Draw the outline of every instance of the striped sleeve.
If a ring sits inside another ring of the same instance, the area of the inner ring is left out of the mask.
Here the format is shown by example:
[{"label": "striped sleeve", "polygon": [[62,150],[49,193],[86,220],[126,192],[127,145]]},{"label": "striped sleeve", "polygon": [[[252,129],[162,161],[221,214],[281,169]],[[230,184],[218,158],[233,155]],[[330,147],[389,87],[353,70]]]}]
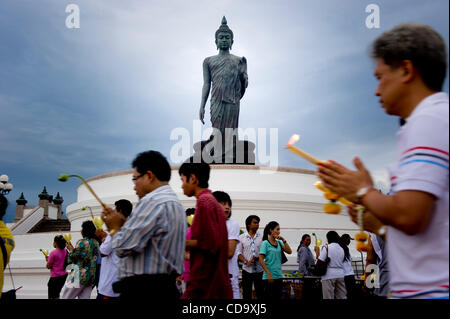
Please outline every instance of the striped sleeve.
[{"label": "striped sleeve", "polygon": [[442,196],[448,185],[449,161],[449,132],[448,119],[440,119],[436,117],[427,115],[423,115],[414,119],[408,126],[409,134],[410,138],[402,145],[397,175],[393,177],[394,187],[395,192],[403,190],[415,190],[424,191],[432,194],[439,198]]},{"label": "striped sleeve", "polygon": [[112,245],[116,254],[120,257],[124,257],[133,253],[141,253],[147,245],[148,240],[153,236],[155,236],[167,230],[166,224],[159,222],[161,214],[165,206],[157,201],[151,200],[146,200],[139,204],[130,216],[130,218],[123,226],[120,232],[117,233],[113,238]]}]

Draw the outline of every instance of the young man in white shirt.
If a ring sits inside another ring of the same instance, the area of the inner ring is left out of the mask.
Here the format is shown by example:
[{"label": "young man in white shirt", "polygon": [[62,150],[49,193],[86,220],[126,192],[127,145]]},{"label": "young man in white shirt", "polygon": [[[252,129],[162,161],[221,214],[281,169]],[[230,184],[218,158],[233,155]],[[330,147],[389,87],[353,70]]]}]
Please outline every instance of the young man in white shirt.
[{"label": "young man in white shirt", "polygon": [[[120,294],[114,292],[112,286],[114,282],[118,281],[117,270],[119,262],[119,258],[113,251],[112,247],[111,236],[102,230],[97,230],[96,235],[103,241],[99,248],[102,259],[101,264],[101,270],[99,279],[97,299],[109,299],[118,298]],[[131,202],[125,199],[122,199],[115,202],[115,210],[126,218],[130,215],[133,207]]]},{"label": "young man in white shirt", "polygon": [[226,223],[228,234],[228,242],[229,248],[228,259],[228,267],[233,294],[233,299],[240,299],[239,280],[239,269],[237,259],[238,254],[236,248],[239,242],[240,228],[239,224],[235,221],[230,219],[231,215],[231,210],[232,202],[230,196],[226,192],[220,191],[216,191],[211,194],[216,198],[216,199],[222,207],[224,211],[226,219]]},{"label": "young man in white shirt", "polygon": [[428,26],[409,23],[400,25],[389,31],[384,33],[373,43],[372,56],[376,61],[375,74],[379,82],[374,95],[380,96],[380,103],[388,114],[398,116],[406,122],[397,132],[397,161],[390,167],[392,195],[385,195],[377,191],[373,186],[373,180],[359,158],[353,159],[357,170],[352,171],[333,161],[319,164],[318,175],[324,182],[324,186],[353,202],[362,204],[367,210],[366,214],[374,214],[386,227],[386,242],[389,261],[391,298],[449,298],[449,119],[449,103],[447,94],[441,92],[447,69],[447,56],[445,42],[437,32]]},{"label": "young man in white shirt", "polygon": [[247,300],[252,299],[252,287],[254,283],[257,300],[263,299],[264,285],[262,278],[263,276],[263,269],[259,262],[259,253],[263,235],[258,231],[260,219],[257,215],[251,215],[247,217],[245,222],[247,231],[246,233],[240,235],[237,249],[238,253],[238,259],[243,263],[242,270],[242,281],[243,299]]}]

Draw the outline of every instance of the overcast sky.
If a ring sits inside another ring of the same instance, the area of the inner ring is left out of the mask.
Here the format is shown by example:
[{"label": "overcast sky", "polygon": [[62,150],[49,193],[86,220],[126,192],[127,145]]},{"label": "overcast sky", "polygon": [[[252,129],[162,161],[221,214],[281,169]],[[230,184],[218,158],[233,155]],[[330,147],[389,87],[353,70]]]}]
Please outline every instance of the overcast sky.
[{"label": "overcast sky", "polygon": [[[358,154],[377,179],[386,176],[386,165],[395,160],[395,134],[398,127],[398,118],[386,116],[374,94],[376,83],[368,50],[372,41],[383,32],[402,22],[417,22],[431,25],[445,38],[448,47],[449,0],[318,1],[294,0],[201,0],[121,1],[1,0],[0,8],[0,174],[8,174],[15,189],[7,196],[11,204],[5,221],[11,221],[15,211],[15,201],[23,191],[29,205],[36,205],[43,186],[54,196],[59,191],[65,200],[64,207],[76,201],[77,181],[57,182],[60,173],[79,174],[86,178],[101,174],[130,168],[131,162],[137,153],[151,149],[158,150],[168,157],[176,141],[170,140],[172,129],[184,128],[192,133],[194,120],[198,119],[202,82],[202,62],[205,57],[217,54],[213,36],[224,14],[234,34],[233,54],[247,57],[249,84],[241,103],[239,126],[243,128],[278,128],[277,152],[278,166],[313,169],[312,165],[284,149],[289,137],[296,132],[302,136],[298,146],[321,159],[335,159],[350,167],[352,158]],[[65,8],[72,3],[78,5],[80,12],[80,28],[67,29]],[[373,3],[380,7],[380,28],[366,28],[366,6]],[[208,101],[206,113],[206,127],[210,127]],[[444,89],[448,93],[448,77]]]}]

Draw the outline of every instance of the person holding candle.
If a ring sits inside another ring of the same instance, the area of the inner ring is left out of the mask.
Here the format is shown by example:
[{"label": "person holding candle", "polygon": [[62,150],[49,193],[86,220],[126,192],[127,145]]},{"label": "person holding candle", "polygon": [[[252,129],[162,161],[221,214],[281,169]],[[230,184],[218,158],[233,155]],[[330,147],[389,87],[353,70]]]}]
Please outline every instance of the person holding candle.
[{"label": "person holding candle", "polygon": [[69,241],[66,246],[69,252],[69,263],[74,264],[73,271],[69,276],[69,281],[74,285],[70,286],[66,286],[61,299],[74,299],[78,297],[78,299],[90,299],[91,293],[95,282],[95,278],[99,244],[97,236],[95,234],[96,228],[93,222],[90,220],[82,223],[82,228],[81,233],[83,238],[78,241],[75,249]]},{"label": "person holding candle", "polygon": [[60,293],[63,287],[67,277],[67,273],[65,269],[65,263],[66,257],[68,253],[66,249],[66,241],[62,235],[57,235],[54,239],[53,246],[55,249],[49,255],[45,257],[47,263],[46,265],[47,269],[50,269],[50,278],[48,284],[48,299],[60,299]]},{"label": "person holding candle", "polygon": [[[112,247],[111,236],[101,229],[97,229],[96,234],[101,239],[102,243],[99,248],[99,251],[102,258],[101,261],[101,271],[99,277],[97,299],[109,299],[118,298],[119,294],[114,292],[112,287],[113,283],[118,281],[117,274],[117,270],[119,262],[119,258],[113,251]],[[122,214],[127,219],[131,213],[133,207],[131,201],[124,199],[120,199],[114,203],[116,211]]]},{"label": "person holding candle", "polygon": [[447,93],[441,92],[447,70],[447,50],[443,38],[429,26],[411,23],[398,26],[382,34],[372,45],[372,57],[376,60],[375,73],[378,83],[375,93],[386,113],[402,118],[406,122],[397,132],[397,160],[390,168],[391,182],[391,194],[385,195],[376,190],[369,172],[358,157],[354,157],[355,172],[333,161],[329,161],[319,164],[318,175],[324,183],[325,187],[355,203],[361,204],[387,227],[387,238],[386,243],[389,260],[390,280],[390,297],[395,298],[449,298],[449,133],[449,102]]},{"label": "person holding candle", "polygon": [[119,281],[113,284],[113,291],[120,294],[120,298],[126,300],[176,300],[179,296],[176,284],[176,279],[184,270],[184,258],[186,227],[186,218],[184,209],[177,196],[170,186],[171,168],[166,158],[159,152],[151,150],[137,155],[132,164],[133,169],[132,178],[135,190],[139,200],[128,219],[124,215],[109,207],[103,208],[102,217],[112,238],[112,249],[119,258],[118,275]]}]

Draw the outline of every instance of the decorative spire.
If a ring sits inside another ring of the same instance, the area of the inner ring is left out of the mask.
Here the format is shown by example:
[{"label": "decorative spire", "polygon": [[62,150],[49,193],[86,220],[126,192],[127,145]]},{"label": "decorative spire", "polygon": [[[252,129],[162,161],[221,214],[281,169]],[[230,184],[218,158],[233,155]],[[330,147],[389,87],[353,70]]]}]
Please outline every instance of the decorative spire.
[{"label": "decorative spire", "polygon": [[45,185],[43,189],[43,190],[38,196],[40,200],[48,200],[50,198],[49,193],[48,195]]},{"label": "decorative spire", "polygon": [[223,16],[221,24],[223,25],[227,25],[227,21],[225,16]]},{"label": "decorative spire", "polygon": [[22,192],[20,197],[18,197],[20,198],[16,200],[17,205],[21,205],[25,206],[27,202],[27,201],[24,197],[23,192]]},{"label": "decorative spire", "polygon": [[59,191],[56,196],[53,200],[53,203],[57,205],[61,205],[62,204],[64,200],[63,201],[63,197],[61,197]]}]

